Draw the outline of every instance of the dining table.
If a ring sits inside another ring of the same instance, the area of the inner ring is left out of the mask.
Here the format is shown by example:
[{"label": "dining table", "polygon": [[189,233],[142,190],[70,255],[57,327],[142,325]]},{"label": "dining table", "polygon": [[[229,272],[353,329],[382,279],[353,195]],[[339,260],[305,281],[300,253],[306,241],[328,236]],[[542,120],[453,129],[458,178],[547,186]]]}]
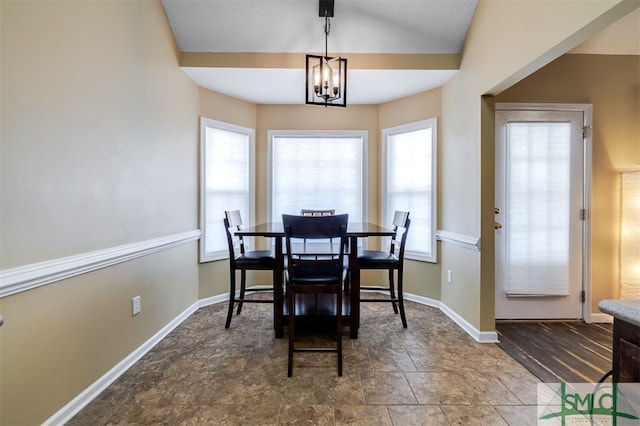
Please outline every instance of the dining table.
[{"label": "dining table", "polygon": [[[344,310],[343,323],[348,324],[350,329],[350,338],[357,339],[360,322],[360,270],[358,266],[358,239],[372,237],[388,237],[396,235],[394,230],[371,222],[348,222],[347,231],[347,237],[349,241],[348,257],[349,261],[349,285],[346,290],[348,293],[349,309]],[[236,231],[235,235],[246,237],[262,237],[274,239],[274,246],[277,268],[274,275],[274,310],[273,314],[275,334],[277,338],[282,338],[284,334],[284,326],[287,313],[285,312],[284,275],[284,260],[283,241],[285,234],[282,222],[265,222]]]}]

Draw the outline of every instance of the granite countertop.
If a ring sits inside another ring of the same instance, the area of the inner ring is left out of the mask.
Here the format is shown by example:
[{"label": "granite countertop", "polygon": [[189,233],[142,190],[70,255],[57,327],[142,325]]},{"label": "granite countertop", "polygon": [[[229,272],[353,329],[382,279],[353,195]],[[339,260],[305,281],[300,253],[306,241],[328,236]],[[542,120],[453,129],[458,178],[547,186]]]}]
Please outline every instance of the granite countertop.
[{"label": "granite countertop", "polygon": [[603,312],[611,315],[614,317],[632,324],[636,326],[640,326],[640,300],[618,300],[606,299],[599,302],[598,307]]}]

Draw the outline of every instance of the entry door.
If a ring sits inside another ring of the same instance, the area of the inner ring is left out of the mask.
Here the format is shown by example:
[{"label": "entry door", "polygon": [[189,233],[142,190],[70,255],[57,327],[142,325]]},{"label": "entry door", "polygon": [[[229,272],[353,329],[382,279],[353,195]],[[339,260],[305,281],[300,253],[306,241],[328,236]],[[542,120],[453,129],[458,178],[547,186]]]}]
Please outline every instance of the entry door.
[{"label": "entry door", "polygon": [[582,279],[582,264],[584,164],[583,112],[569,111],[496,111],[496,299],[495,310],[497,319],[582,319],[583,288]]}]

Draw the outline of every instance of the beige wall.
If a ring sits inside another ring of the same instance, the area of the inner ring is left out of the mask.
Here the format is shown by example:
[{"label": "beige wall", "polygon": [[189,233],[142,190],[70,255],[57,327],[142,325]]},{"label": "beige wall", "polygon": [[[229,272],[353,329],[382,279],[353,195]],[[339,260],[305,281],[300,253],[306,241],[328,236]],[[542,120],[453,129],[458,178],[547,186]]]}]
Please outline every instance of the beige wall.
[{"label": "beige wall", "polygon": [[[437,118],[439,127],[442,122],[442,111],[441,102],[442,92],[439,88],[378,106],[379,108],[379,124],[381,130],[387,128],[431,118]],[[441,300],[441,290],[440,286],[441,276],[440,253],[437,253],[438,263],[419,262],[409,260],[405,261],[404,284],[404,290],[411,294],[436,300]],[[438,136],[438,221],[437,228],[440,229],[442,191],[441,184],[441,163],[440,153],[442,141],[440,130]],[[440,252],[440,242],[436,249]],[[385,278],[378,275],[377,280]]]},{"label": "beige wall", "polygon": [[[440,89],[434,90],[381,106],[350,106],[344,109],[311,106],[275,105],[262,105],[254,106],[201,88],[201,114],[210,118],[256,128],[256,222],[267,222],[268,148],[268,130],[366,130],[368,134],[367,156],[368,186],[368,205],[367,214],[370,221],[379,222],[381,211],[380,188],[380,139],[381,129],[440,116]],[[405,274],[406,291],[437,300],[440,296],[440,269],[438,264],[408,261]],[[228,261],[200,264],[200,298],[220,295],[228,290]],[[365,271],[362,277],[372,283],[382,283],[384,274]],[[249,274],[249,281],[253,283],[266,283],[272,278],[266,273]]]},{"label": "beige wall", "polygon": [[480,0],[465,43],[460,70],[443,88],[442,111],[442,228],[447,231],[481,239],[481,251],[461,250],[448,243],[442,243],[442,270],[452,270],[454,275],[464,278],[451,286],[442,280],[442,302],[480,331],[494,330],[494,296],[495,292],[492,207],[494,196],[493,161],[493,117],[482,97],[499,93],[580,43],[588,37],[637,7],[637,2],[612,0],[608,1],[545,2],[533,1],[503,2]]},{"label": "beige wall", "polygon": [[[256,125],[257,108],[255,104],[246,102],[217,93],[207,89],[199,88],[200,110],[201,117],[209,118],[244,127],[255,129]],[[199,264],[199,298],[201,299],[226,294],[229,290],[229,264],[227,260],[203,263]],[[255,273],[249,270],[248,277],[249,283],[268,283],[270,279],[269,274]]]},{"label": "beige wall", "polygon": [[[197,229],[198,90],[177,65],[177,51],[160,1],[105,2],[33,2],[2,0],[0,4],[1,46],[1,74],[0,255],[1,269],[19,267]],[[0,329],[0,425],[40,424],[198,300],[197,244],[191,243],[0,299],[0,313],[6,321]],[[142,313],[131,316],[131,297],[142,295]]]},{"label": "beige wall", "polygon": [[[378,107],[351,106],[344,110],[297,106],[256,106],[197,89],[177,66],[177,51],[159,1],[105,2],[29,2],[4,0],[0,2],[1,72],[0,264],[3,270],[198,228],[198,115],[257,128],[257,221],[266,220],[267,129],[360,129],[369,130],[369,220],[380,220],[379,171],[380,128],[439,116],[440,146],[441,229],[482,238],[482,253],[443,243],[440,248],[441,265],[408,262],[407,291],[440,300],[480,330],[493,330],[493,281],[492,216],[486,209],[493,204],[493,122],[489,100],[482,102],[481,95],[495,94],[533,72],[635,6],[634,2],[611,0],[595,2],[496,2],[481,0],[467,40],[460,72],[442,89]],[[226,292],[226,265],[223,261],[197,267],[197,244],[191,243],[122,264],[0,299],[0,311],[6,322],[0,329],[0,424],[37,424],[48,418],[196,300]],[[135,317],[130,316],[131,296],[142,294],[143,313]],[[443,284],[439,268],[454,270],[457,284]]]},{"label": "beige wall", "polygon": [[599,312],[597,305],[601,299],[618,298],[620,202],[620,171],[640,169],[640,56],[594,55],[564,55],[496,97],[496,102],[533,102],[588,103],[593,105],[591,202],[592,206],[590,217],[591,222],[592,278],[592,301],[591,312]]}]

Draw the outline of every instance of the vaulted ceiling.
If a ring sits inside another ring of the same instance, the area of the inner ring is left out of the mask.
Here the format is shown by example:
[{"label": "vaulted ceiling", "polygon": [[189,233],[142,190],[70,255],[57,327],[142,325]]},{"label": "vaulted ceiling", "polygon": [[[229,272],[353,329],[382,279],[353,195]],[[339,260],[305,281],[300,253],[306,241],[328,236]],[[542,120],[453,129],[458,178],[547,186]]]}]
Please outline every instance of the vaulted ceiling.
[{"label": "vaulted ceiling", "polygon": [[[181,53],[181,68],[200,86],[257,104],[304,104],[304,53],[323,53],[325,49],[324,18],[319,17],[319,0],[161,0]],[[441,86],[455,74],[459,66],[463,44],[477,4],[476,0],[335,0],[335,15],[330,20],[328,55],[348,57],[348,104],[379,104]],[[599,45],[591,41],[582,48],[590,51],[595,49],[606,50],[606,46],[632,45],[638,53],[640,12],[622,19],[617,30],[608,29],[608,39]]]}]

